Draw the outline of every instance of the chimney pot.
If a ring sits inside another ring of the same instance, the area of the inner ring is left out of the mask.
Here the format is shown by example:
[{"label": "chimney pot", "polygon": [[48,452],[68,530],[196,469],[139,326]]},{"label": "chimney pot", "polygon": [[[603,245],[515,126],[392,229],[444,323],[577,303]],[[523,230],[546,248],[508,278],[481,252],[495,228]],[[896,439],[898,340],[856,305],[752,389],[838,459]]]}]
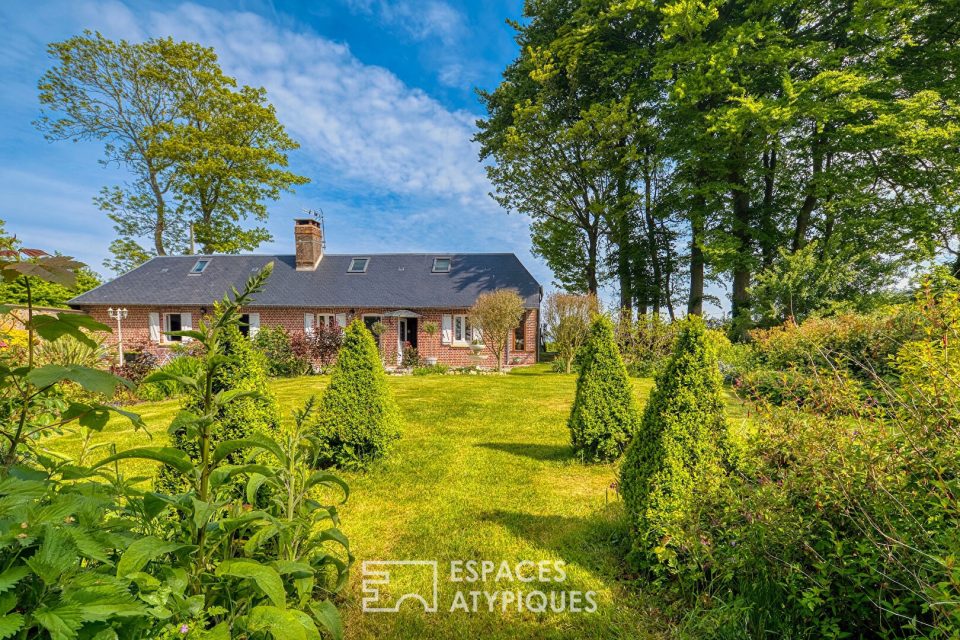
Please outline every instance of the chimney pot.
[{"label": "chimney pot", "polygon": [[296,271],[311,271],[316,269],[323,256],[323,248],[324,242],[322,229],[319,221],[311,218],[295,219]]}]

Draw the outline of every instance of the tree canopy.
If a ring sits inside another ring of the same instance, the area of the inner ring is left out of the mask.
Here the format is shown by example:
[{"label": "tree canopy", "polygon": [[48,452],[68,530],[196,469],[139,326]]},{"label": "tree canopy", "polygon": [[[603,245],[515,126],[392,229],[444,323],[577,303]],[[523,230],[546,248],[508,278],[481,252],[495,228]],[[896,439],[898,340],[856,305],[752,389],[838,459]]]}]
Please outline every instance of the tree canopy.
[{"label": "tree canopy", "polygon": [[153,256],[188,252],[190,232],[203,253],[249,251],[272,238],[262,223],[268,218],[264,200],[276,200],[282,192],[309,181],[287,169],[287,152],[299,147],[287,134],[262,88],[242,86],[221,71],[214,49],[165,37],[138,43],[109,40],[99,33],[88,32],[48,46],[53,63],[38,83],[43,111],[36,124],[49,140],[102,140],[105,153],[103,163],[121,165],[131,173],[128,183],[103,188],[95,202],[113,221],[117,236],[110,249],[114,257],[105,264],[116,271],[124,271]]},{"label": "tree canopy", "polygon": [[[783,273],[795,254],[852,275],[859,286],[821,286],[825,306],[879,293],[899,281],[912,265],[945,255],[960,264],[960,231],[957,196],[960,185],[960,87],[948,72],[960,65],[954,21],[958,3],[917,0],[893,3],[870,0],[775,3],[751,0],[668,3],[546,0],[526,4],[526,21],[514,24],[522,50],[496,89],[483,95],[488,110],[478,136],[484,154],[497,162],[489,172],[502,205],[532,217],[533,246],[557,272],[557,284],[577,293],[596,290],[588,275],[595,263],[597,283],[611,282],[619,288],[622,308],[659,312],[685,304],[690,313],[702,313],[706,282],[717,281],[730,291],[735,335],[756,323],[783,321],[789,305],[769,305],[770,271]],[[594,195],[582,208],[594,218],[578,218],[570,199]],[[616,193],[596,189],[598,177]],[[759,281],[766,290],[759,300],[754,288]]]}]

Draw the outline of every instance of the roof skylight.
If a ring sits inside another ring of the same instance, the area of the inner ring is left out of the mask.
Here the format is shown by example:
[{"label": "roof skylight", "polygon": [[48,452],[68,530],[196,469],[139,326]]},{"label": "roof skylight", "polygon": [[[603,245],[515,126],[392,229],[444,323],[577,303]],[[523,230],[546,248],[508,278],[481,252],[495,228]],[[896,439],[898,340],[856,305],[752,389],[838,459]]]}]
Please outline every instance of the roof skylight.
[{"label": "roof skylight", "polygon": [[351,259],[350,264],[348,268],[348,273],[364,273],[367,269],[369,261],[369,257],[355,257]]},{"label": "roof skylight", "polygon": [[210,259],[199,259],[191,269],[189,273],[191,275],[200,275],[207,267],[210,262]]},{"label": "roof skylight", "polygon": [[434,258],[432,270],[435,273],[449,273],[451,266],[451,259],[448,257],[437,257]]}]

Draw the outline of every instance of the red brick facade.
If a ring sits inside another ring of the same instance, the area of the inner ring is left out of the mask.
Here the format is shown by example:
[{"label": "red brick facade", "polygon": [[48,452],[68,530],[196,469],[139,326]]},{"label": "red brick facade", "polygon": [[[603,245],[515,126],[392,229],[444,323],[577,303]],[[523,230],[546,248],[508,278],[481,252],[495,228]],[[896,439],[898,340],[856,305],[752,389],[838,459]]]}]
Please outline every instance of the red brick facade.
[{"label": "red brick facade", "polygon": [[[475,365],[484,368],[494,368],[493,356],[488,347],[477,358],[468,343],[456,344],[444,344],[445,334],[443,316],[468,315],[468,309],[419,309],[417,320],[417,347],[420,358],[436,358],[439,363],[455,367]],[[169,353],[170,344],[162,334],[159,341],[150,338],[150,313],[158,314],[160,332],[164,330],[164,315],[172,313],[191,314],[193,326],[205,314],[212,311],[212,307],[128,307],[128,317],[121,322],[125,349],[146,345],[161,357]],[[290,332],[303,331],[305,327],[304,314],[312,314],[316,324],[318,315],[345,315],[348,322],[356,316],[379,316],[393,309],[300,308],[296,307],[252,307],[242,312],[259,314],[259,326],[263,328],[281,325]],[[514,336],[509,341],[504,360],[506,365],[528,365],[536,362],[538,338],[538,309],[528,309],[525,315],[522,349],[516,349]],[[387,328],[381,339],[386,362],[391,365],[398,362],[398,330],[400,318],[380,318]],[[109,344],[117,345],[116,321],[108,317],[106,307],[94,306],[84,309],[95,319],[115,329],[107,339]],[[427,322],[435,323],[439,329],[435,335],[428,335],[423,328]]]}]

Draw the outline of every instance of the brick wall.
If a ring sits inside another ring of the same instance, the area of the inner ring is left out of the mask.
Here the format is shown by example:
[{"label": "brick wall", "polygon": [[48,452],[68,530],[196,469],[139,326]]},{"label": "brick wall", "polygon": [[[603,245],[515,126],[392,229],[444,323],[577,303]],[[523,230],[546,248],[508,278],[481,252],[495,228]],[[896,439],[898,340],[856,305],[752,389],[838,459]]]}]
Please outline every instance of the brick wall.
[{"label": "brick wall", "polygon": [[[441,344],[443,314],[468,314],[467,309],[418,309],[417,332],[418,351],[421,358],[436,357],[439,363],[455,367],[475,365],[485,368],[494,368],[493,355],[488,347],[480,354],[486,358],[475,358],[471,347]],[[204,314],[213,311],[211,307],[128,307],[128,316],[122,323],[125,350],[143,346],[164,359],[171,351],[163,336],[160,343],[150,340],[149,325],[149,313],[160,313],[162,331],[164,313],[191,313],[194,326]],[[259,313],[261,328],[281,325],[291,332],[304,330],[304,314],[346,314],[348,322],[355,316],[381,315],[391,309],[354,309],[352,314],[350,308],[252,307],[242,311]],[[511,336],[504,360],[507,365],[527,365],[536,362],[537,344],[538,309],[529,309],[525,315],[525,342],[523,351],[516,350]],[[388,330],[380,337],[386,362],[390,365],[397,363],[399,318],[382,318]],[[95,319],[114,328],[114,333],[107,336],[108,344],[115,345],[117,341],[116,322],[107,316],[107,307],[90,307],[85,310]],[[434,322],[438,327],[438,331],[433,337],[422,331],[426,322]]]}]

